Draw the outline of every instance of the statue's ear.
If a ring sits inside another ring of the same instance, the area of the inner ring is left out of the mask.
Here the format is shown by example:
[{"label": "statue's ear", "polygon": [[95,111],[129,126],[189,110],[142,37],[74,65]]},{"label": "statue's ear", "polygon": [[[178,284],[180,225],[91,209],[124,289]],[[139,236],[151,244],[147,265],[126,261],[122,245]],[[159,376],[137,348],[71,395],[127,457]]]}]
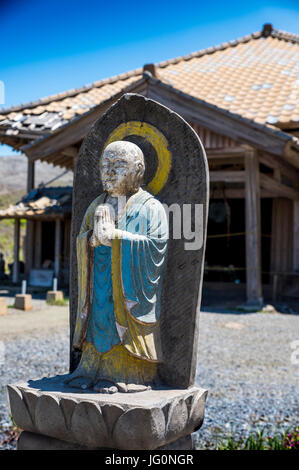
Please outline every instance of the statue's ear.
[{"label": "statue's ear", "polygon": [[135,166],[136,170],[136,174],[137,180],[141,180],[141,179],[143,176],[145,168],[144,169],[144,164],[139,160],[140,161],[136,161]]},{"label": "statue's ear", "polygon": [[139,160],[135,162],[135,171],[134,180],[133,187],[134,185],[134,190],[138,190],[140,186],[144,173],[145,167],[144,169],[144,165],[142,161]]}]

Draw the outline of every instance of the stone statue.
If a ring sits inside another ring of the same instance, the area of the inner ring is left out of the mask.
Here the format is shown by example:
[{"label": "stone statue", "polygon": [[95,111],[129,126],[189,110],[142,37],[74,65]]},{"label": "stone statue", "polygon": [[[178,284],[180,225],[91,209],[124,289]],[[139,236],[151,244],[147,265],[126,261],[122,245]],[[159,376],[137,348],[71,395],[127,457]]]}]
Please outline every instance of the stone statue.
[{"label": "stone statue", "polygon": [[165,211],[161,203],[149,193],[140,187],[145,168],[143,152],[136,144],[126,141],[116,141],[106,147],[100,160],[100,171],[104,192],[91,203],[84,216],[77,242],[78,280],[78,308],[73,345],[73,349],[83,351],[78,368],[65,380],[70,386],[83,389],[93,388],[96,392],[105,393],[145,391],[155,382],[157,365],[162,359],[158,319],[160,314],[160,306],[163,269],[167,253],[168,223]]},{"label": "stone statue", "polygon": [[[192,449],[193,434],[203,423],[207,390],[198,387],[197,359],[200,305],[203,275],[209,192],[208,164],[203,147],[197,134],[178,114],[148,97],[127,93],[112,105],[93,125],[82,143],[75,167],[72,214],[70,297],[70,334],[72,349],[70,357],[70,373],[8,385],[11,411],[14,421],[23,431],[18,443],[18,449],[128,449],[132,450],[155,449]],[[201,232],[202,245],[190,241],[199,239],[197,232]],[[176,225],[182,221],[179,237]],[[198,214],[196,207],[201,207],[202,219]],[[192,208],[187,219],[185,208]]]}]

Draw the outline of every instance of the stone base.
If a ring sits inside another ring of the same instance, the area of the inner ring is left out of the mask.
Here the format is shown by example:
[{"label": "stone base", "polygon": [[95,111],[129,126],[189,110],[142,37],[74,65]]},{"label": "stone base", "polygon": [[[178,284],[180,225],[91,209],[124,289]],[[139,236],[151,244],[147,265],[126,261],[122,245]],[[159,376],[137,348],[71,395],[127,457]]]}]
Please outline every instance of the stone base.
[{"label": "stone base", "polygon": [[51,303],[51,302],[62,301],[64,300],[64,295],[62,291],[48,291],[47,294],[46,298],[46,302]]},{"label": "stone base", "polygon": [[0,315],[4,315],[8,314],[8,311],[6,303],[6,299],[2,297],[0,297]]},{"label": "stone base", "polygon": [[32,308],[32,298],[31,294],[17,294],[15,297],[15,301],[14,308],[19,309],[26,311],[31,310]]},{"label": "stone base", "polygon": [[[190,446],[190,434],[201,427],[204,417],[204,413],[207,391],[196,387],[185,390],[163,388],[134,393],[99,394],[91,391],[79,391],[64,384],[66,375],[7,386],[8,390],[11,410],[14,421],[22,430],[39,435],[47,436],[77,446],[98,449],[113,449],[146,450],[162,448],[183,438],[187,438],[184,442],[184,446]],[[19,447],[43,445],[57,445],[53,442],[42,440],[40,436],[36,439],[26,433],[20,440]],[[31,445],[27,442],[36,442]]]},{"label": "stone base", "polygon": [[[60,440],[47,436],[24,431],[20,435],[17,444],[17,450],[111,450],[113,449],[101,448],[93,448],[84,446],[77,444],[64,441]],[[194,441],[193,436],[195,433],[179,439],[165,446],[159,448],[154,450],[194,450]]]}]

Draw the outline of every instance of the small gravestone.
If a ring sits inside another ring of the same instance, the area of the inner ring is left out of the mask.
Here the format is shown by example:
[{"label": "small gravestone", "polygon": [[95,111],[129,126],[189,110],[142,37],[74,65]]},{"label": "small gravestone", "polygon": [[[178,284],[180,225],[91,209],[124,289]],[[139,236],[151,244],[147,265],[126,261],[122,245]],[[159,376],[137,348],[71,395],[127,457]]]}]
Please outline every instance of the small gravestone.
[{"label": "small gravestone", "polygon": [[15,299],[14,308],[25,311],[32,310],[32,298],[31,294],[17,294],[15,297]]},{"label": "small gravestone", "polygon": [[27,311],[32,309],[32,298],[31,294],[26,294],[27,283],[24,279],[22,282],[22,293],[15,296],[15,299],[14,308],[22,310]]},{"label": "small gravestone", "polygon": [[55,278],[53,280],[53,289],[52,291],[48,291],[46,297],[46,302],[51,304],[52,303],[63,303],[64,297],[63,291],[60,291],[57,289],[58,285],[58,280],[59,279]]},{"label": "small gravestone", "polygon": [[205,153],[197,134],[180,116],[155,102],[138,95],[126,94],[97,121],[83,142],[76,164],[74,183],[72,227],[71,288],[70,296],[71,322],[71,357],[70,374],[8,386],[11,409],[14,420],[23,431],[18,448],[69,448],[158,449],[192,448],[191,435],[203,422],[207,391],[195,385],[199,320],[208,205],[208,169]]}]

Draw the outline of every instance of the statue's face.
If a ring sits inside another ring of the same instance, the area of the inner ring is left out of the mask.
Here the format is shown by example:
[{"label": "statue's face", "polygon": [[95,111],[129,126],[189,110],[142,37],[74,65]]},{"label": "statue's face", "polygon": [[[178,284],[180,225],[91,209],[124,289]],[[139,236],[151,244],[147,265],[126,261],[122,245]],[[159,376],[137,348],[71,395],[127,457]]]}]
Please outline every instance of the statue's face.
[{"label": "statue's face", "polygon": [[139,189],[139,182],[136,188],[136,182],[140,173],[140,168],[144,169],[143,163],[141,162],[139,157],[131,152],[125,152],[122,147],[118,147],[117,145],[111,144],[105,150],[101,159],[100,164],[101,177],[104,190],[108,192],[112,196],[121,196],[126,195]]}]

